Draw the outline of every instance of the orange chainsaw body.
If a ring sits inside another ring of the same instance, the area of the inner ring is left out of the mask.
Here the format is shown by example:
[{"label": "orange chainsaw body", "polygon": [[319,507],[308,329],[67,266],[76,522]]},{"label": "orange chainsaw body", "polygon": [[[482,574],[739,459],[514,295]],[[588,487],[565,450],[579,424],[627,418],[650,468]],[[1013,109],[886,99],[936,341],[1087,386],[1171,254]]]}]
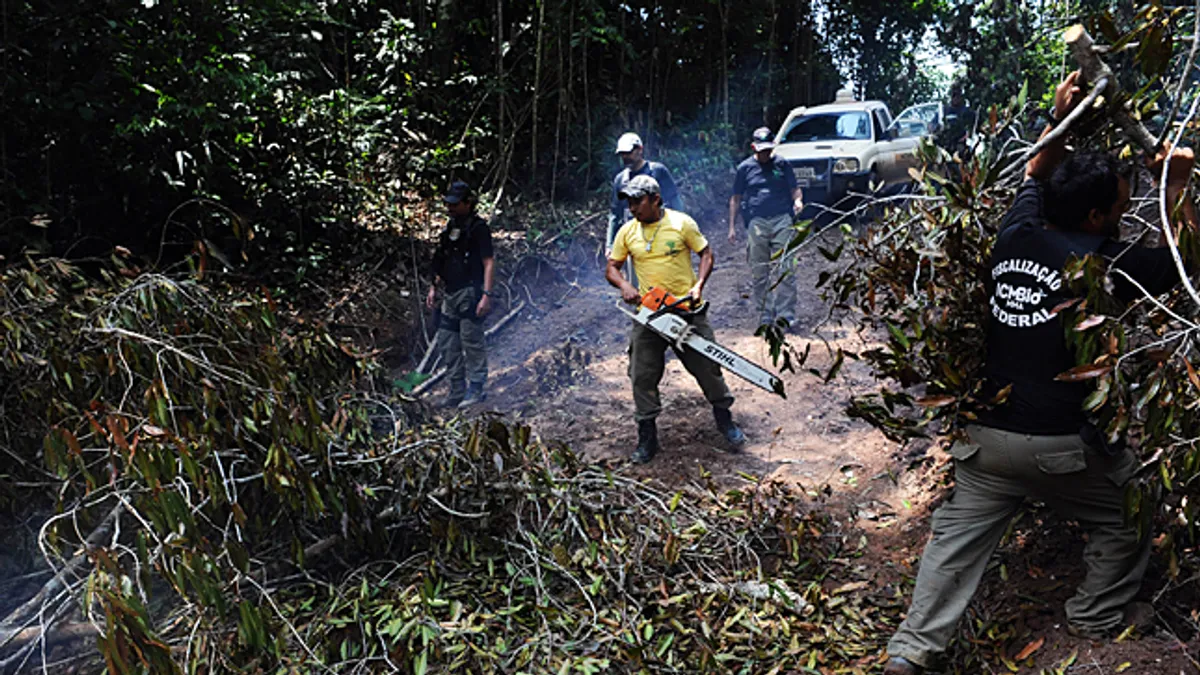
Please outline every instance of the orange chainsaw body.
[{"label": "orange chainsaw body", "polygon": [[654,287],[641,298],[641,305],[652,311],[657,311],[665,309],[677,309],[685,311],[695,308],[695,299],[686,297],[682,299],[677,298],[669,293],[664,289],[660,287]]}]

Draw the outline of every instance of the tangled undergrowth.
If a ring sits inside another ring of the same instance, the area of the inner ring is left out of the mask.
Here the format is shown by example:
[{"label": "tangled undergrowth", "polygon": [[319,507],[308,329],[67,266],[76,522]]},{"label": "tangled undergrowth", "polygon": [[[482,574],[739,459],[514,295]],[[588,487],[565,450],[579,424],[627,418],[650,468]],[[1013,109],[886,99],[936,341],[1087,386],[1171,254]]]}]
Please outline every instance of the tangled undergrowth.
[{"label": "tangled undergrowth", "polygon": [[[528,429],[494,422],[426,429],[402,439],[386,471],[393,491],[381,493],[387,516],[379,528],[393,554],[353,570],[336,587],[305,583],[279,602],[299,636],[320,647],[312,654],[335,672],[462,670],[466,672],[596,672],[615,667],[623,671],[661,672],[692,668],[704,672],[856,672],[875,660],[886,618],[880,611],[821,583],[833,559],[853,554],[818,515],[809,515],[806,495],[792,488],[749,481],[744,489],[721,492],[706,480],[675,490],[581,463],[566,447],[546,446],[530,439]],[[292,643],[288,659],[311,660]]]},{"label": "tangled undergrowth", "polygon": [[31,259],[4,269],[0,281],[3,452],[14,461],[0,478],[8,509],[40,503],[36,542],[50,580],[19,599],[0,620],[0,669],[14,671],[52,661],[95,639],[108,672],[424,672],[463,668],[468,672],[590,672],[610,667],[632,670],[862,672],[873,663],[894,616],[854,593],[862,584],[834,587],[826,575],[858,554],[796,488],[750,480],[742,490],[720,491],[703,476],[683,488],[644,482],[581,461],[567,448],[533,440],[528,429],[495,422],[428,424],[413,403],[370,394],[372,363],[318,325],[293,315],[265,294],[249,293],[198,272],[142,275],[120,254],[75,265],[59,259]]},{"label": "tangled undergrowth", "polygon": [[[1000,223],[1021,180],[1034,146],[1008,133],[1010,123],[1030,108],[1023,91],[1004,109],[981,118],[978,138],[969,157],[952,157],[932,144],[923,144],[913,192],[885,205],[876,224],[844,247],[855,254],[839,272],[821,277],[826,296],[837,310],[854,313],[884,336],[882,346],[862,353],[881,385],[878,392],[853,399],[847,410],[898,441],[924,436],[950,441],[984,407],[1004,404],[1005,390],[993,398],[981,397],[985,326],[991,320],[986,281],[989,255]],[[1143,463],[1126,494],[1127,517],[1152,533],[1166,570],[1161,597],[1196,583],[1200,560],[1196,531],[1200,476],[1200,381],[1195,337],[1200,327],[1200,297],[1191,286],[1200,254],[1200,237],[1185,227],[1166,225],[1171,208],[1144,169],[1130,180],[1139,190],[1123,223],[1123,241],[1153,244],[1159,237],[1174,250],[1181,284],[1158,298],[1143,292],[1129,305],[1113,299],[1114,284],[1125,280],[1109,261],[1092,256],[1070,262],[1064,272],[1073,298],[1053,310],[1064,317],[1065,337],[1079,364],[1057,378],[1095,385],[1083,408],[1110,445],[1125,441]],[[1172,64],[1182,65],[1183,54],[1150,64],[1138,55],[1141,71],[1119,75],[1142,88],[1135,94],[1095,98],[1095,106],[1083,107],[1070,143],[1077,149],[1105,150],[1131,160],[1139,159],[1131,131],[1113,122],[1133,109],[1143,120],[1160,111],[1148,80],[1166,76]],[[1110,16],[1100,30],[1116,45],[1161,42],[1180,22],[1181,12],[1165,13],[1146,5],[1126,34],[1118,34]],[[1197,105],[1193,105],[1184,120],[1161,134],[1173,143],[1195,145]],[[1185,616],[1188,635],[1200,634],[1200,617]]]}]

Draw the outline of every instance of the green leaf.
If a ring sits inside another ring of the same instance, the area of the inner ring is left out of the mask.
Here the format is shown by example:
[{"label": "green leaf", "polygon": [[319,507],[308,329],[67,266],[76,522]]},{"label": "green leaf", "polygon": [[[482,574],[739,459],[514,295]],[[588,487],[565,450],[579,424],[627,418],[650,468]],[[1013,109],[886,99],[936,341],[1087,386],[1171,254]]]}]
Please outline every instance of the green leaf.
[{"label": "green leaf", "polygon": [[909,339],[900,328],[890,322],[886,322],[888,330],[892,337],[904,350],[908,350],[910,347],[910,343]]}]

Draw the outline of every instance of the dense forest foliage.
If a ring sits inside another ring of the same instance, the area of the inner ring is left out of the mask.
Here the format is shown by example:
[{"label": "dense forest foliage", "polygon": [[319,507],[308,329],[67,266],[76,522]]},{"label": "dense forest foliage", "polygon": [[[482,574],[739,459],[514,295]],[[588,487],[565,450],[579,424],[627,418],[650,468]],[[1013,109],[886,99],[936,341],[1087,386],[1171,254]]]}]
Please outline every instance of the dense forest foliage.
[{"label": "dense forest foliage", "polygon": [[394,207],[460,175],[496,193],[579,199],[589,196],[610,174],[613,138],[628,128],[642,133],[654,154],[680,153],[682,161],[727,156],[755,126],[777,124],[790,107],[825,102],[851,77],[860,95],[902,106],[937,95],[946,83],[919,62],[942,47],[969,64],[964,77],[976,106],[1002,100],[1029,78],[1035,99],[1046,92],[1045,64],[1056,56],[1045,37],[1083,9],[1074,3],[988,3],[924,0],[892,3],[795,0],[552,3],[468,0],[395,2],[279,0],[247,3],[147,1],[140,3],[7,2],[3,9],[3,72],[0,217],[5,225],[0,251],[10,254],[24,247],[80,254],[120,244],[136,252],[178,259],[198,239],[242,241],[277,254],[347,235],[364,223],[403,219]]},{"label": "dense forest foliage", "polygon": [[[884,383],[924,386],[855,402],[855,412],[899,438],[935,434],[969,396],[979,327],[973,278],[1030,137],[1009,146],[995,140],[1010,121],[1036,130],[1052,86],[1070,66],[1060,29],[1081,19],[1121,50],[1110,58],[1148,121],[1179,94],[1194,52],[1193,15],[1149,2],[970,0],[659,0],[546,2],[537,0],[262,0],[254,2],[5,0],[0,9],[0,507],[15,526],[2,530],[7,551],[27,565],[0,592],[0,673],[76,656],[57,647],[97,643],[108,672],[584,672],[645,670],[867,672],[899,613],[823,586],[829,564],[858,554],[797,489],[755,481],[726,492],[705,478],[684,488],[630,480],[501,421],[433,423],[418,403],[388,387],[376,346],[355,340],[334,317],[350,300],[417,280],[429,232],[428,199],[457,177],[481,186],[498,231],[527,229],[504,209],[606,201],[616,136],[632,128],[646,140],[650,156],[668,159],[689,195],[716,189],[698,176],[725,176],[755,126],[777,125],[791,107],[828,102],[844,86],[899,108],[943,95],[951,76],[927,65],[940,56],[955,60],[969,100],[984,114],[983,143],[954,183],[937,172],[954,161],[928,148],[919,209],[886,209],[865,237],[838,249],[856,262],[829,282],[833,304],[876,320],[891,341],[868,358]],[[1104,372],[1106,414],[1170,453],[1143,472],[1139,495],[1169,494],[1165,511],[1140,513],[1161,530],[1173,585],[1195,569],[1195,377],[1185,344],[1172,362],[1123,361]],[[1091,354],[1131,339],[1131,351],[1166,334],[1182,346],[1197,326],[1143,308],[1080,337]],[[354,272],[303,303],[294,290],[302,274],[343,272]],[[1119,134],[1099,124],[1088,143],[1120,148]],[[1182,317],[1197,315],[1182,294],[1168,301]],[[925,308],[963,307],[952,323]]]}]

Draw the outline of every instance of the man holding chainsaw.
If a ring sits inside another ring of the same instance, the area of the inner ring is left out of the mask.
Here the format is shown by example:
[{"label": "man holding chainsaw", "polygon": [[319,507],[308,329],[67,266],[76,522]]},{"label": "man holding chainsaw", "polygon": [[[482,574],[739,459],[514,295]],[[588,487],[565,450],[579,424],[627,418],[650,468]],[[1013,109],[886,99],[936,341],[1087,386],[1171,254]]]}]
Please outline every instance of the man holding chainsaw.
[{"label": "man holding chainsaw", "polygon": [[[615,234],[606,272],[608,282],[620,290],[624,302],[638,305],[644,295],[657,288],[679,298],[690,298],[693,307],[701,302],[704,287],[714,267],[714,257],[710,246],[693,219],[685,214],[664,207],[659,183],[650,175],[638,175],[629,180],[618,192],[634,217]],[[671,343],[645,326],[635,323],[630,334],[629,364],[638,430],[638,444],[630,459],[636,463],[649,462],[659,449],[655,419],[662,410],[658,388],[665,368],[665,352]],[[676,351],[681,361],[696,380],[713,409],[716,425],[733,450],[745,446],[746,436],[733,420],[730,409],[734,400],[716,363],[685,347]],[[711,342],[715,337],[706,316],[706,305],[685,315],[694,333]],[[639,289],[624,278],[622,269],[627,260],[632,260],[638,271]],[[699,274],[692,269],[692,252],[700,255]]]},{"label": "man holding chainsaw", "polygon": [[[1090,533],[1084,552],[1087,574],[1065,607],[1069,633],[1098,640],[1114,637],[1131,624],[1143,630],[1153,624],[1153,606],[1134,601],[1148,565],[1150,536],[1124,517],[1124,492],[1138,465],[1135,456],[1083,411],[1092,386],[1059,376],[1076,366],[1076,355],[1067,344],[1061,308],[1073,301],[1062,272],[1068,260],[1094,254],[1111,263],[1114,294],[1124,300],[1165,292],[1181,281],[1170,251],[1116,241],[1123,212],[1131,205],[1131,181],[1114,156],[1097,152],[1068,153],[1065,136],[1052,141],[1027,163],[1026,179],[1000,226],[986,279],[991,296],[982,400],[997,402],[977,410],[962,439],[949,448],[955,467],[956,490],[932,517],[932,537],[922,555],[911,605],[903,622],[889,643],[885,675],[915,675],[934,665],[950,642],[994,551],[1026,496],[1042,500],[1068,519],[1079,521]],[[1195,160],[1190,148],[1172,152],[1165,193],[1171,205],[1185,189]],[[1078,73],[1072,73],[1056,90],[1053,117],[1058,124],[1084,98]],[[1148,164],[1157,181],[1168,152],[1161,150]],[[1195,229],[1191,200],[1185,197],[1181,210],[1184,222]]]}]

